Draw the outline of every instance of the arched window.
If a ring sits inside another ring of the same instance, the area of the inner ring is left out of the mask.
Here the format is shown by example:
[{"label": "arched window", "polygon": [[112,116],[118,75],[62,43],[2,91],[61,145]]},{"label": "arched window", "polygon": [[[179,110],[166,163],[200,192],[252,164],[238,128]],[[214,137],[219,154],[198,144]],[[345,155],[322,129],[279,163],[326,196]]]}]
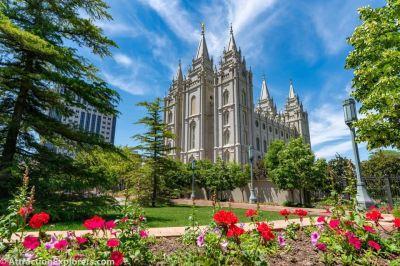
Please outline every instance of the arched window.
[{"label": "arched window", "polygon": [[227,105],[229,101],[229,94],[228,90],[225,90],[223,94],[223,105]]},{"label": "arched window", "polygon": [[172,121],[173,116],[171,111],[169,111],[168,114],[168,123],[171,123]]},{"label": "arched window", "polygon": [[260,140],[257,136],[256,141],[256,149],[259,150],[260,150]]},{"label": "arched window", "polygon": [[196,97],[194,96],[191,97],[190,106],[190,114],[192,115],[196,113]]},{"label": "arched window", "polygon": [[267,143],[265,139],[263,142],[264,149],[264,153],[266,153],[267,149]]},{"label": "arched window", "polygon": [[247,104],[247,98],[246,93],[243,89],[242,94],[242,102],[245,107]]},{"label": "arched window", "polygon": [[223,145],[225,145],[229,144],[230,133],[229,130],[225,130],[223,134]]},{"label": "arched window", "polygon": [[243,141],[245,145],[248,145],[247,135],[247,131],[244,131],[243,138],[245,139]]},{"label": "arched window", "polygon": [[196,128],[196,124],[193,120],[190,124],[189,129],[189,150],[194,149],[195,147],[195,139],[196,133],[195,135]]},{"label": "arched window", "polygon": [[225,163],[226,161],[226,163],[230,161],[230,152],[227,150],[226,150],[223,155],[223,159]]},{"label": "arched window", "polygon": [[247,126],[247,117],[246,112],[243,112],[243,125],[246,126]]},{"label": "arched window", "polygon": [[255,126],[258,127],[259,125],[258,120],[255,121]]},{"label": "arched window", "polygon": [[229,111],[225,111],[223,114],[223,125],[228,125],[229,121]]}]

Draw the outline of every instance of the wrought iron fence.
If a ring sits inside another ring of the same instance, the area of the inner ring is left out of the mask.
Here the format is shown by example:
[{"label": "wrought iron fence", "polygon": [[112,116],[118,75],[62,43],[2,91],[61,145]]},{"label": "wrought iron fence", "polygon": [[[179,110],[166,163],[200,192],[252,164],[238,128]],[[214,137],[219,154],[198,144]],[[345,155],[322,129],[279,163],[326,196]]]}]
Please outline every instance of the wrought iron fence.
[{"label": "wrought iron fence", "polygon": [[392,176],[390,177],[364,177],[366,184],[367,190],[373,200],[377,203],[393,205],[400,205],[400,176]]}]

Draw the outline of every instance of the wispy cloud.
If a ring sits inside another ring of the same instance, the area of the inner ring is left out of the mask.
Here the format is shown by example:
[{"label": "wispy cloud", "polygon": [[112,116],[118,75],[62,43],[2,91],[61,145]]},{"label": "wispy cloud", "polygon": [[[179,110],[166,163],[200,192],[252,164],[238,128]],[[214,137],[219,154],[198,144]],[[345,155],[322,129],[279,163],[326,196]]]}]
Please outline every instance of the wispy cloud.
[{"label": "wispy cloud", "polygon": [[315,151],[316,156],[319,157],[327,158],[332,157],[336,154],[344,154],[350,152],[352,148],[352,144],[351,141],[344,141],[346,142],[341,142],[337,144],[328,145],[321,148]]},{"label": "wispy cloud", "polygon": [[124,54],[120,53],[117,53],[113,55],[114,59],[117,63],[126,67],[131,66],[133,64],[133,60],[128,56]]}]

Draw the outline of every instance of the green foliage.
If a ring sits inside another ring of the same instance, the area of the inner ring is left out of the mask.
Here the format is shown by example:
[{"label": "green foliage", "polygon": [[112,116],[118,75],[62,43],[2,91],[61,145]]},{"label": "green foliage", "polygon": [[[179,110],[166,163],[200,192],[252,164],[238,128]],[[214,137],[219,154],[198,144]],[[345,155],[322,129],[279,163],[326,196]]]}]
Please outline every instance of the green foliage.
[{"label": "green foliage", "polygon": [[389,177],[400,176],[400,152],[396,151],[391,151],[379,150],[370,155],[368,160],[362,162],[362,172],[364,176],[371,177],[382,177],[386,176]]},{"label": "green foliage", "polygon": [[136,134],[133,138],[140,143],[136,148],[142,152],[150,169],[150,177],[152,181],[152,190],[151,203],[154,208],[158,199],[160,186],[160,180],[165,179],[165,173],[171,164],[169,159],[165,155],[174,148],[166,146],[165,140],[168,139],[173,138],[173,134],[168,130],[166,125],[163,122],[162,115],[164,111],[164,107],[162,107],[160,98],[156,98],[153,102],[141,102],[136,105],[146,108],[146,117],[141,118],[137,123],[146,126],[146,132],[142,134]]},{"label": "green foliage", "polygon": [[[11,177],[11,172],[20,161],[28,162],[32,171],[32,178],[41,178],[46,177],[46,181],[53,177],[50,173],[56,173],[59,178],[69,179],[68,173],[83,171],[74,164],[74,160],[64,153],[56,153],[56,147],[74,154],[77,149],[90,149],[94,144],[109,149],[113,148],[99,136],[88,134],[79,128],[63,124],[58,118],[62,116],[67,117],[73,115],[72,107],[85,107],[82,102],[86,102],[104,114],[117,114],[115,107],[119,99],[119,95],[98,76],[98,70],[79,54],[77,47],[88,48],[92,53],[101,57],[110,55],[109,48],[116,46],[114,42],[103,35],[102,30],[94,23],[99,20],[110,20],[111,16],[107,12],[108,6],[102,0],[90,1],[81,0],[75,1],[55,1],[49,0],[24,1],[3,1],[0,10],[0,50],[3,56],[0,57],[0,167],[0,191],[2,195],[15,185]],[[51,179],[49,183],[57,183]]]},{"label": "green foliage", "polygon": [[[287,144],[279,140],[272,143],[269,150],[264,158],[264,162],[268,172],[268,175],[275,184],[281,189],[291,190],[296,189],[304,190],[321,189],[327,185],[326,172],[326,161],[322,159],[316,159],[308,144],[305,144],[301,138],[293,139]],[[301,200],[304,204],[304,199]]]},{"label": "green foliage", "polygon": [[358,122],[356,122],[358,140],[367,142],[369,149],[394,146],[400,149],[400,128],[399,124],[400,116],[400,52],[399,48],[400,38],[400,2],[397,0],[387,0],[383,7],[373,8],[369,6],[360,8],[359,11],[361,25],[356,28],[352,36],[348,39],[348,43],[353,46],[353,50],[349,54],[346,61],[346,68],[354,70],[353,86],[354,90],[352,94],[361,104],[360,112],[362,116]]}]

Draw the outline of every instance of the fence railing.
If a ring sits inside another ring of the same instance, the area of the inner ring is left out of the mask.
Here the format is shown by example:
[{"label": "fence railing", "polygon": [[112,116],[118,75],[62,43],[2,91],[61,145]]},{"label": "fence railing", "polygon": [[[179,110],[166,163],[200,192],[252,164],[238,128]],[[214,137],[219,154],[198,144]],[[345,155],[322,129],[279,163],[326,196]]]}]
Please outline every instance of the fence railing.
[{"label": "fence railing", "polygon": [[391,205],[391,206],[400,204],[400,176],[393,176],[389,177],[364,177],[368,193],[373,200],[378,203],[385,203]]}]

